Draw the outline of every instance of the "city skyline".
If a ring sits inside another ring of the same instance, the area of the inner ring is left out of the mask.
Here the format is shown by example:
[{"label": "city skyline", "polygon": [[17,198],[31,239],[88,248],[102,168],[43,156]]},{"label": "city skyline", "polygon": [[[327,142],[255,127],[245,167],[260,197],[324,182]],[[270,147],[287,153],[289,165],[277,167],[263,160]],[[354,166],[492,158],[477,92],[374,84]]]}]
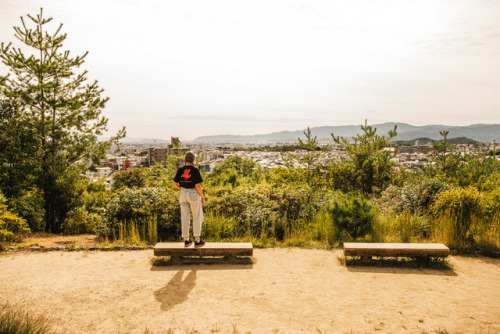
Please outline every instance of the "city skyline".
[{"label": "city skyline", "polygon": [[[398,1],[392,0],[360,1],[221,1],[146,1],[139,3],[115,0],[106,1],[2,0],[0,4],[0,41],[17,44],[12,27],[21,25],[20,16],[36,15],[43,6],[45,16],[54,18],[54,29],[60,21],[64,24],[62,31],[69,35],[63,47],[75,55],[90,51],[83,68],[89,70],[89,80],[97,79],[110,100],[103,112],[109,119],[110,134],[125,126],[129,137],[168,138],[172,135],[188,140],[207,135],[236,134],[251,135],[320,126],[357,125],[368,119],[369,123],[402,122],[414,125],[440,124],[459,125],[500,123],[500,101],[497,96],[500,86],[500,3],[483,0]],[[2,63],[0,73],[6,71]]]}]

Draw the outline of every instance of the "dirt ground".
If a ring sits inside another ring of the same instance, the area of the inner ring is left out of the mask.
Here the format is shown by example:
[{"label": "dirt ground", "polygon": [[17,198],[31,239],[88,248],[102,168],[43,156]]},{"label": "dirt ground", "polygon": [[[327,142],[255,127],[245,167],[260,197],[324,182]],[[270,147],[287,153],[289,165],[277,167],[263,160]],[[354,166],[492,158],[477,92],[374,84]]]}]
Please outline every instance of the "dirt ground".
[{"label": "dirt ground", "polygon": [[64,236],[60,235],[37,232],[30,234],[23,240],[23,244],[28,246],[35,244],[47,248],[51,247],[64,246],[68,247],[68,246],[89,248],[94,247],[98,247],[101,240],[96,235],[90,234],[85,234]]},{"label": "dirt ground", "polygon": [[153,250],[108,252],[99,251],[71,252],[13,252],[0,254],[0,303],[20,306],[35,315],[46,315],[55,333],[306,333],[437,333],[500,333],[500,259],[451,257],[452,270],[363,267],[346,267],[339,262],[341,251],[290,249],[254,249],[255,263],[250,265],[232,264],[152,266]]}]

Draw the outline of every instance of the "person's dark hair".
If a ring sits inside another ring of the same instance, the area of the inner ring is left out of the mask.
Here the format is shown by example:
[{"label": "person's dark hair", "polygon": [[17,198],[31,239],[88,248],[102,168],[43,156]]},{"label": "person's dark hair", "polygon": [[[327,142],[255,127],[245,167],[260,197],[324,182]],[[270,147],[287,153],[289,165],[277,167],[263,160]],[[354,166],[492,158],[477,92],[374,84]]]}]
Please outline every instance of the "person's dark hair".
[{"label": "person's dark hair", "polygon": [[185,163],[193,163],[195,159],[195,154],[192,152],[190,151],[185,153]]}]

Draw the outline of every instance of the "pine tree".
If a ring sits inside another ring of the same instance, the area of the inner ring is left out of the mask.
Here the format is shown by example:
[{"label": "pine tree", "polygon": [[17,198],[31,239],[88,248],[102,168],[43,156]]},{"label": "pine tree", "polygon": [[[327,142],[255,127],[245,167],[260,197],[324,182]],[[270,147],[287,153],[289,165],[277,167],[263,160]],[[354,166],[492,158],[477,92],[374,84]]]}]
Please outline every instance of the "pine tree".
[{"label": "pine tree", "polygon": [[309,126],[303,133],[306,138],[305,141],[298,137],[298,144],[299,148],[306,150],[306,153],[301,156],[296,155],[295,158],[299,161],[306,164],[307,168],[307,183],[311,185],[312,170],[316,161],[322,157],[324,151],[328,148],[325,146],[319,148],[319,143],[317,139],[317,136],[313,136]]},{"label": "pine tree", "polygon": [[99,159],[105,156],[106,149],[116,140],[126,135],[124,128],[110,142],[99,142],[98,137],[106,131],[108,120],[101,112],[109,98],[100,96],[103,92],[96,81],[88,83],[86,70],[79,70],[88,53],[73,57],[70,52],[62,48],[67,35],[61,32],[62,24],[51,34],[46,28],[53,18],[44,18],[42,8],[36,18],[28,14],[29,26],[21,16],[22,27],[14,27],[15,36],[23,45],[24,49],[16,48],[10,43],[0,45],[0,58],[9,69],[9,74],[0,77],[0,93],[10,104],[16,112],[16,116],[21,126],[34,132],[35,142],[30,149],[36,148],[32,158],[37,162],[36,184],[44,193],[46,220],[46,231],[59,232],[68,209],[68,205],[62,205],[60,201],[68,186],[61,183],[61,177],[79,161],[89,161],[98,163]]},{"label": "pine tree", "polygon": [[333,141],[346,151],[349,156],[349,160],[343,159],[338,163],[340,172],[334,173],[340,188],[347,191],[359,191],[364,194],[370,194],[379,192],[385,188],[389,183],[391,179],[392,168],[395,164],[391,160],[392,154],[383,148],[391,146],[390,140],[397,135],[397,126],[392,130],[389,131],[387,137],[376,134],[377,129],[369,126],[365,119],[365,124],[361,126],[362,134],[359,134],[352,138],[353,143],[347,138],[331,134]]}]

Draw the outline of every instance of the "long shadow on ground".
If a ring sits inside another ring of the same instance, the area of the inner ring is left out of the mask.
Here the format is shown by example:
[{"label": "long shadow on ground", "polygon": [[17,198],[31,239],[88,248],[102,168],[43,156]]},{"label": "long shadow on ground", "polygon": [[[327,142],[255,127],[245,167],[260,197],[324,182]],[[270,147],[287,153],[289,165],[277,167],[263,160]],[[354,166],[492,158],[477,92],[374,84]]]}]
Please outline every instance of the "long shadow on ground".
[{"label": "long shadow on ground", "polygon": [[154,292],[154,296],[157,301],[161,303],[160,309],[163,311],[168,311],[176,305],[181,304],[187,300],[190,292],[192,291],[196,284],[196,270],[193,270],[188,273],[184,279],[183,278],[184,271],[182,270],[176,273],[173,277],[167,284],[167,285]]}]

